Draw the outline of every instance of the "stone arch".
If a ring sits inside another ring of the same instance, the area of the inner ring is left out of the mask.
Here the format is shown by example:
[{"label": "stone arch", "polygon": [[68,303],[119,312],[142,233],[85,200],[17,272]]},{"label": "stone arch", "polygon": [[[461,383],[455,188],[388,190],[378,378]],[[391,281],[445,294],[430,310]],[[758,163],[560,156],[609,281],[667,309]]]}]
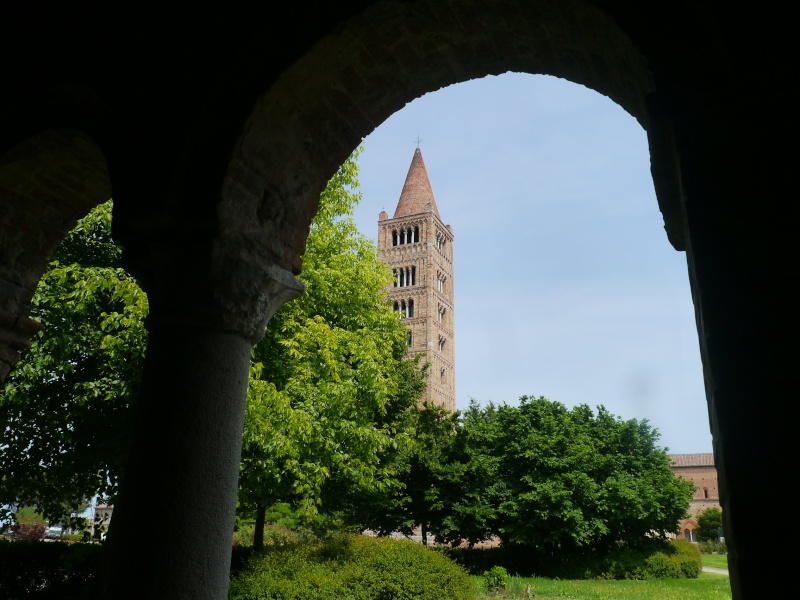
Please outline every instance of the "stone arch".
[{"label": "stone arch", "polygon": [[31,300],[52,252],[73,226],[95,206],[109,199],[111,191],[105,156],[90,137],[81,131],[69,129],[48,129],[31,136],[17,144],[0,158],[0,193],[4,199],[3,214],[0,221],[4,227],[15,227],[16,236],[0,236],[0,369],[0,382],[19,358],[19,352],[30,346],[30,339],[41,326],[28,317]]},{"label": "stone arch", "polygon": [[[647,123],[646,96],[655,89],[646,59],[613,19],[589,2],[546,0],[534,3],[501,2],[488,5],[481,2],[457,3],[443,12],[435,2],[418,2],[413,10],[406,10],[402,4],[378,3],[340,25],[289,68],[256,101],[233,152],[227,172],[225,188],[236,194],[223,194],[222,213],[257,222],[265,212],[283,228],[283,235],[272,236],[270,252],[285,265],[295,264],[304,247],[308,227],[325,183],[365,135],[411,100],[451,84],[510,71],[554,75],[582,84],[610,97],[646,127]],[[386,44],[393,38],[403,42]]]},{"label": "stone arch", "polygon": [[[787,215],[793,191],[795,124],[790,118],[798,95],[785,82],[795,56],[789,22],[764,7],[744,13],[716,10],[710,3],[556,0],[441,3],[434,0],[380,0],[308,6],[222,8],[207,15],[185,11],[155,21],[150,13],[130,11],[103,29],[66,5],[42,20],[39,14],[17,17],[4,71],[7,92],[0,96],[3,152],[37,132],[70,126],[88,132],[107,149],[114,184],[116,233],[124,229],[127,259],[136,277],[165,271],[159,259],[170,259],[175,272],[202,253],[204,263],[179,282],[200,285],[173,295],[178,285],[167,277],[156,282],[169,293],[152,297],[182,319],[187,305],[204,298],[192,319],[176,320],[161,352],[165,364],[193,345],[179,325],[201,323],[219,334],[193,344],[206,353],[183,364],[197,369],[191,393],[174,380],[175,371],[150,363],[151,378],[174,385],[161,393],[171,407],[175,396],[207,395],[205,409],[187,400],[183,416],[212,415],[222,421],[241,409],[249,345],[264,323],[251,313],[265,314],[299,291],[287,274],[298,272],[308,228],[324,183],[365,135],[410,100],[453,83],[509,71],[555,75],[592,88],[620,104],[647,130],[657,195],[669,238],[675,248],[686,248],[703,359],[735,599],[784,588],[781,576],[765,583],[762,574],[776,565],[759,551],[762,533],[750,516],[762,506],[751,482],[790,471],[794,459],[792,419],[780,419],[792,390],[793,357],[782,349],[796,304],[791,278],[794,233]],[[230,546],[228,524],[189,536],[206,513],[187,504],[203,494],[187,493],[203,476],[192,474],[141,494],[143,502],[157,496],[186,504],[187,534],[169,556],[143,558],[152,548],[136,545],[136,534],[148,523],[134,521],[109,537],[127,541],[128,555],[112,555],[111,564],[130,570],[117,577],[117,588],[141,598],[139,586],[169,582],[176,596],[192,594],[192,582],[203,581],[203,597],[224,597],[228,564],[216,555]],[[27,99],[64,82],[87,82],[104,95],[104,108],[71,95],[96,128],[27,108]],[[231,514],[230,494],[235,492],[237,425],[232,418],[224,446],[208,455],[227,476],[223,500],[208,503],[218,515]],[[3,286],[0,304],[11,316],[0,327],[5,338],[26,334],[25,313],[14,288]],[[170,458],[174,473],[188,473],[200,456],[176,437],[171,447],[153,449],[153,455]],[[25,189],[60,187],[41,173]],[[221,288],[253,300],[237,302],[216,295]],[[10,218],[0,214],[4,234],[19,235]],[[220,391],[234,386],[227,410],[220,409]],[[114,113],[113,125],[93,119],[106,108]],[[147,456],[138,466],[147,485]],[[13,276],[36,271],[18,264]],[[33,236],[46,235],[46,227],[35,224]],[[2,208],[22,205],[2,196]],[[261,290],[277,281],[271,298]],[[176,555],[186,559],[178,568],[170,562]],[[208,380],[226,376],[215,388]],[[187,240],[192,246],[175,259]],[[185,328],[198,338],[200,327]]]}]

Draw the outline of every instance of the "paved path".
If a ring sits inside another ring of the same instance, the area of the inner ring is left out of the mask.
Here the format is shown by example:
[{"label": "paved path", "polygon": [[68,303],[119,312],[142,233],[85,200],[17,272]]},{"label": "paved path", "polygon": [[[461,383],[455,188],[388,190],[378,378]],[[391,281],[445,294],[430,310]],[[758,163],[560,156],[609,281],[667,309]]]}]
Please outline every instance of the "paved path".
[{"label": "paved path", "polygon": [[729,575],[729,571],[727,569],[723,569],[711,567],[703,567],[702,570],[704,572],[717,574],[724,575]]}]

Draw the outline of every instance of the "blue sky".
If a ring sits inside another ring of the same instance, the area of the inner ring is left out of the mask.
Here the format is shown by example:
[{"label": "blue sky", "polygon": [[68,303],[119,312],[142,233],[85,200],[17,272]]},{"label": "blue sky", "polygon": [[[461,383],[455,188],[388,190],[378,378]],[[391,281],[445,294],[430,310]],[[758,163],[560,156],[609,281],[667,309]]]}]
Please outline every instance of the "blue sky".
[{"label": "blue sky", "polygon": [[675,251],[667,241],[650,174],[646,135],[640,125],[617,104],[590,89],[556,78],[511,73],[451,86],[419,98],[388,119],[365,139],[359,165],[363,199],[354,216],[361,232],[375,240],[379,211],[394,212],[418,139],[441,216],[454,230],[455,339],[457,408],[464,409],[470,400],[515,403],[521,395],[544,396],[567,405],[603,406],[622,419],[645,419],[662,434],[658,443],[674,453],[712,452],[696,329],[684,253]]}]

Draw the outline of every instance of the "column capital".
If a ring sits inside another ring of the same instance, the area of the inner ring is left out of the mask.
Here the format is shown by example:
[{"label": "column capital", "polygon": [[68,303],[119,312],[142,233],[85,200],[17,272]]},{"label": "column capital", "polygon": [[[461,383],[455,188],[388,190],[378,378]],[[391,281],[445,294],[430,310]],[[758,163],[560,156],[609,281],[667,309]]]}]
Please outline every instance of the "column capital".
[{"label": "column capital", "polygon": [[137,277],[148,295],[150,311],[147,321],[148,329],[167,327],[190,327],[236,334],[254,344],[262,339],[268,321],[284,303],[301,295],[304,290],[303,284],[288,270],[276,264],[265,249],[256,247],[240,239],[182,239],[175,234],[146,245],[141,253],[133,248],[126,248],[123,258],[129,271]]}]

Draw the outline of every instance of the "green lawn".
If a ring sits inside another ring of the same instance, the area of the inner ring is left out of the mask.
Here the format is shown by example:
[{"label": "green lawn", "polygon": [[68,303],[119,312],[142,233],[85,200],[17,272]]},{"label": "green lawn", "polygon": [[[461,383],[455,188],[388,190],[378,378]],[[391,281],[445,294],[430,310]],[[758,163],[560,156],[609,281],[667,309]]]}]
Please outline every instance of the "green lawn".
[{"label": "green lawn", "polygon": [[[641,581],[554,580],[542,578],[509,577],[509,588],[503,594],[489,595],[483,589],[483,578],[473,577],[477,589],[482,590],[476,597],[482,600],[492,598],[513,600],[551,600],[555,599],[566,600],[728,600],[732,598],[728,576],[701,573],[698,579],[666,579]],[[526,593],[530,585],[530,594]]]},{"label": "green lawn", "polygon": [[727,554],[703,554],[702,557],[703,566],[724,569],[728,570],[728,565]]}]

